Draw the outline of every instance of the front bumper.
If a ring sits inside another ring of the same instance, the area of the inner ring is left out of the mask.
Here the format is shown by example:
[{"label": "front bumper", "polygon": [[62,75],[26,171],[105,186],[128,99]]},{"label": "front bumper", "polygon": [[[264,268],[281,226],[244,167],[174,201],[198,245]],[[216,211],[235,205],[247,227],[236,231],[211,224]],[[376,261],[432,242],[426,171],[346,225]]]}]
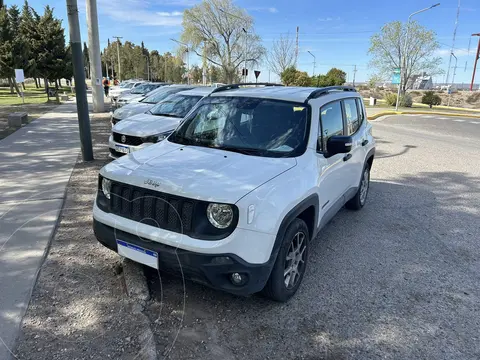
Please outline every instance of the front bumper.
[{"label": "front bumper", "polygon": [[151,145],[153,145],[153,143],[144,143],[140,145],[136,146],[119,143],[118,143],[114,141],[112,136],[110,136],[109,139],[109,145],[110,157],[116,159],[122,156],[128,154],[117,151],[117,146],[123,147],[124,148],[128,148],[128,153],[129,153],[140,150]]},{"label": "front bumper", "polygon": [[[213,288],[222,290],[233,294],[246,296],[261,291],[264,287],[270,275],[274,263],[270,261],[263,264],[250,264],[234,254],[228,253],[205,254],[191,251],[158,243],[104,224],[94,218],[93,227],[98,241],[111,250],[118,252],[116,239],[124,241],[158,253],[158,265],[160,270],[172,273],[203,284]],[[238,273],[245,277],[246,281],[241,285],[234,285],[229,278],[232,273]]]}]

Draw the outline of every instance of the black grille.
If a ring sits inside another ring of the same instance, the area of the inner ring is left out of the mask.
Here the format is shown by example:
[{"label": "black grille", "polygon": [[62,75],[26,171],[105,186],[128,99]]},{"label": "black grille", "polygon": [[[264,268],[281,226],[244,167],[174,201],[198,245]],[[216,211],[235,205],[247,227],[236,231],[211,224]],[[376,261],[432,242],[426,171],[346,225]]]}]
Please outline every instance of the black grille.
[{"label": "black grille", "polygon": [[[128,145],[137,146],[142,144],[143,143],[142,138],[134,136],[125,135],[114,132],[113,133],[113,138],[115,142]],[[122,136],[125,136],[125,142],[122,141]]]},{"label": "black grille", "polygon": [[113,183],[111,189],[111,195],[110,204],[112,213],[126,218],[160,228],[180,233],[188,233],[192,231],[192,220],[194,215],[195,205],[195,200],[162,193],[150,191],[146,189],[125,184]]}]

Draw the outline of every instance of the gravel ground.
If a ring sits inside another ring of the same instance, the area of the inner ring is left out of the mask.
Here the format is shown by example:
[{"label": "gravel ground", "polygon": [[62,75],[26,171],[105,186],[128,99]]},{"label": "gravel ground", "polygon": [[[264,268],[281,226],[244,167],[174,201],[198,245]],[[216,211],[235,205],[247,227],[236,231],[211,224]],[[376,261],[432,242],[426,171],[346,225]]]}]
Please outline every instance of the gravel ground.
[{"label": "gravel ground", "polygon": [[94,145],[94,153],[96,160],[90,163],[82,163],[80,158],[73,171],[67,190],[67,195],[58,229],[34,290],[27,312],[23,320],[22,331],[14,351],[17,359],[142,359],[142,350],[139,339],[148,325],[145,316],[132,312],[133,302],[126,297],[120,263],[120,257],[97,243],[92,230],[92,205],[96,191],[98,171],[107,161],[108,148],[107,141],[110,130],[110,126],[107,115],[94,115],[92,121],[92,134]]},{"label": "gravel ground", "polygon": [[342,210],[318,236],[310,250],[308,270],[298,294],[286,304],[273,303],[258,295],[242,298],[209,289],[191,282],[162,274],[161,281],[156,271],[146,271],[155,300],[147,309],[156,336],[158,357],[173,359],[409,359],[480,359],[480,249],[479,245],[480,162],[478,141],[471,141],[438,128],[434,131],[427,125],[396,123],[394,119],[374,123],[374,134],[378,140],[377,158],[374,165],[368,203],[360,213]]}]

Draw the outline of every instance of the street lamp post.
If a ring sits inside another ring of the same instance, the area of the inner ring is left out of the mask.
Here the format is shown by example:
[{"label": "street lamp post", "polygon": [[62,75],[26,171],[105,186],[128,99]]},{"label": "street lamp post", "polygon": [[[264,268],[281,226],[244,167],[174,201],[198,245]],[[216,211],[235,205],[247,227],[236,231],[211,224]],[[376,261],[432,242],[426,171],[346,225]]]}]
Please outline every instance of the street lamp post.
[{"label": "street lamp post", "polygon": [[455,64],[453,72],[452,81],[450,88],[448,92],[448,101],[447,106],[450,106],[451,93],[453,90],[455,77],[456,75],[457,62],[458,60],[456,56],[455,56],[453,52],[451,52],[451,57],[452,55],[455,59]]},{"label": "street lamp post", "polygon": [[314,59],[313,62],[313,72],[312,77],[316,76],[315,75],[316,59],[315,55],[313,54],[309,51],[307,51],[313,58]]},{"label": "street lamp post", "polygon": [[187,54],[187,84],[190,84],[190,71],[189,54],[189,49],[188,45],[184,43],[174,39],[170,39],[170,40],[175,42],[185,47],[186,50],[185,51]]},{"label": "street lamp post", "polygon": [[245,71],[244,78],[244,83],[247,83],[247,30],[244,28],[242,28],[243,32],[245,33],[245,37],[244,58],[244,73]]},{"label": "street lamp post", "polygon": [[[422,9],[413,13],[409,15],[407,22],[405,39],[404,44],[404,50],[403,54],[400,54],[400,82],[398,91],[396,104],[395,111],[398,111],[399,101],[400,97],[403,78],[405,76],[406,70],[406,55],[408,43],[409,27],[411,17],[415,15],[429,10],[440,5],[440,3],[437,3],[427,8]],[[405,89],[407,85],[407,81],[405,81]]]}]

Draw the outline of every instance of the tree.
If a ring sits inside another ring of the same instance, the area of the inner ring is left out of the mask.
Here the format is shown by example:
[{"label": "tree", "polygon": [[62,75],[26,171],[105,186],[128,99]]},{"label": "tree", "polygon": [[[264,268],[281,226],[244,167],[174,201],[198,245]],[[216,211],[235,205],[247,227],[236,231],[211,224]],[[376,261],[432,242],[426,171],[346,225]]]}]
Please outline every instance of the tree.
[{"label": "tree", "polygon": [[441,57],[434,57],[436,51],[440,46],[436,39],[435,32],[428,30],[414,21],[410,22],[408,26],[408,41],[405,45],[405,35],[407,31],[407,26],[398,21],[394,21],[383,26],[381,32],[372,36],[369,53],[373,58],[371,62],[372,66],[376,68],[380,74],[386,77],[390,77],[395,68],[400,68],[402,60],[404,70],[402,76],[402,91],[405,91],[406,85],[413,75],[423,72],[433,76],[443,72],[439,67],[441,63]]},{"label": "tree", "polygon": [[90,68],[90,62],[88,48],[86,42],[84,42],[83,45],[83,56],[84,60],[85,72],[87,78],[90,78],[91,69]]},{"label": "tree", "polygon": [[295,84],[297,73],[298,72],[294,66],[289,66],[291,67],[286,68],[280,75],[282,83],[287,86],[291,86]]},{"label": "tree", "polygon": [[10,86],[11,93],[13,93],[13,85],[12,81],[13,73],[13,53],[14,35],[11,28],[10,19],[6,6],[0,8],[0,77],[8,79]]},{"label": "tree", "polygon": [[422,96],[422,100],[421,100],[423,104],[428,104],[431,109],[434,105],[436,106],[441,104],[441,97],[433,92],[434,91],[426,91],[424,95]]},{"label": "tree", "polygon": [[33,77],[37,88],[40,86],[37,81],[38,73],[37,66],[40,41],[40,36],[38,30],[39,18],[40,18],[36,11],[30,7],[28,1],[25,1],[22,9],[20,26],[20,30],[19,32],[24,39],[27,45],[25,50],[27,54],[26,57],[28,64],[24,68],[26,78],[27,77]]},{"label": "tree", "polygon": [[195,65],[190,69],[190,73],[193,84],[197,84],[202,82],[203,78],[203,71],[199,66]]},{"label": "tree", "polygon": [[323,86],[339,86],[345,84],[346,80],[346,73],[342,70],[336,68],[332,68],[327,72],[326,77],[327,84]]},{"label": "tree", "polygon": [[295,65],[295,44],[294,40],[289,37],[289,34],[285,35],[281,35],[279,39],[274,41],[270,52],[267,58],[267,61],[272,71],[279,76],[288,68]]},{"label": "tree", "polygon": [[[235,5],[232,0],[204,0],[199,4],[184,12],[182,24],[183,28],[181,40],[190,45],[192,51],[201,57],[205,54],[206,59],[211,63],[222,68],[228,83],[232,83],[239,67],[246,60],[259,62],[265,54],[265,50],[261,43],[260,38],[253,30],[253,18],[247,14],[245,10]],[[246,37],[247,48],[245,48],[245,36]]]},{"label": "tree", "polygon": [[310,86],[311,82],[311,78],[309,76],[306,72],[297,71],[294,85],[297,86],[301,86],[303,87]]}]

